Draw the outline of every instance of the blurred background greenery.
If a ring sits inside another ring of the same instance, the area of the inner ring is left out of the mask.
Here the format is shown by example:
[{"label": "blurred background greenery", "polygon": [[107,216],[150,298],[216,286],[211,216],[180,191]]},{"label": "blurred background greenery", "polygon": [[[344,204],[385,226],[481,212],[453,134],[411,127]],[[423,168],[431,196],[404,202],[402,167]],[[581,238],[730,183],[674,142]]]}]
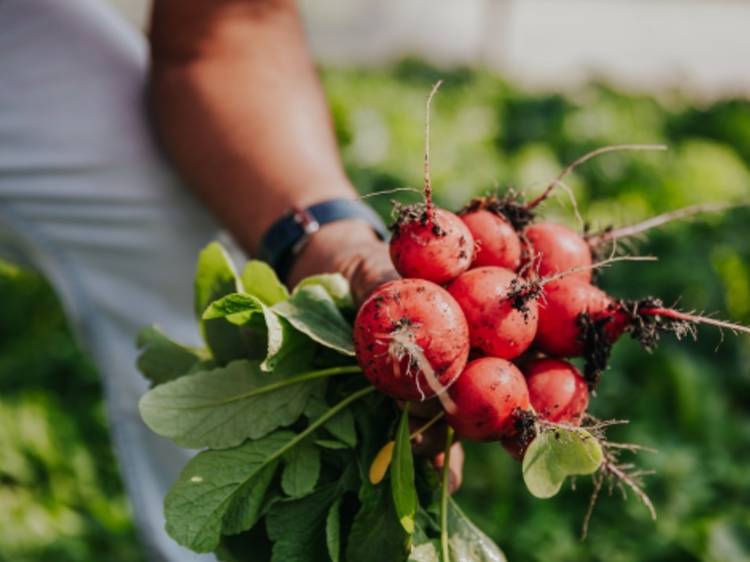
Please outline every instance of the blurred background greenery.
[{"label": "blurred background greenery", "polygon": [[[568,180],[584,217],[594,228],[630,223],[673,208],[704,201],[732,201],[750,196],[750,101],[738,99],[698,106],[676,91],[658,96],[621,93],[597,82],[564,94],[521,91],[495,75],[478,70],[439,71],[412,59],[383,70],[324,70],[324,78],[347,168],[363,194],[421,184],[424,96],[437,78],[447,79],[434,104],[432,145],[433,179],[441,204],[456,208],[472,196],[511,186],[534,194],[568,162],[592,148],[619,143],[666,143],[668,153],[624,153],[604,156],[583,166]],[[465,484],[456,499],[513,561],[750,561],[750,341],[702,328],[698,341],[665,338],[657,352],[647,355],[632,341],[621,342],[591,408],[596,416],[632,420],[611,432],[615,440],[636,442],[659,449],[636,460],[656,472],[646,486],[659,512],[655,523],[635,498],[603,497],[597,506],[586,543],[578,538],[591,487],[587,478],[552,500],[535,500],[525,491],[518,466],[497,445],[468,446]],[[0,277],[0,562],[142,561],[110,446],[97,375],[68,332],[60,306],[47,283],[34,273],[2,263]],[[741,208],[703,220],[671,224],[638,243],[639,253],[659,255],[659,263],[619,264],[601,275],[601,285],[619,297],[651,295],[750,325],[750,211]],[[569,201],[564,194],[546,203],[542,213],[575,225]],[[414,200],[415,194],[402,192],[369,197],[369,201],[387,216],[391,199]]]}]

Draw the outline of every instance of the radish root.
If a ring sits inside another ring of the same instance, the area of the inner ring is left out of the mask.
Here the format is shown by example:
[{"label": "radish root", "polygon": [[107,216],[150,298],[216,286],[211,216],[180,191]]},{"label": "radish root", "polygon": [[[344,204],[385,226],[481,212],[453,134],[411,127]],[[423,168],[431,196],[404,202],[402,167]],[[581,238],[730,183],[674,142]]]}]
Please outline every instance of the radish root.
[{"label": "radish root", "polygon": [[677,220],[688,218],[702,213],[717,213],[734,208],[748,206],[750,203],[733,204],[729,203],[708,203],[689,206],[655,216],[638,223],[621,227],[616,229],[608,228],[595,233],[588,234],[584,237],[593,249],[604,243],[634,236]]},{"label": "radish root", "polygon": [[394,193],[407,192],[416,193],[421,195],[423,191],[416,188],[410,187],[398,187],[390,189],[378,191],[365,194],[358,197],[359,200],[363,200],[378,196],[396,194]]},{"label": "radish root", "polygon": [[[514,308],[521,311],[526,311],[526,303],[533,299],[541,297],[543,294],[542,290],[547,284],[561,279],[569,275],[580,271],[600,269],[611,265],[618,262],[646,262],[657,261],[656,256],[612,256],[608,258],[589,265],[577,266],[539,279],[535,279],[528,281],[523,280],[522,276],[525,270],[523,268],[518,276],[512,280],[508,288],[508,298],[513,301]],[[538,263],[539,254],[537,254],[528,262],[527,267],[531,264]]]},{"label": "radish root", "polygon": [[650,497],[645,493],[643,478],[654,473],[654,471],[639,469],[634,463],[622,463],[619,458],[622,452],[657,452],[653,449],[632,443],[621,443],[609,441],[606,437],[606,429],[612,426],[627,424],[628,420],[599,420],[591,416],[586,416],[581,428],[564,424],[557,424],[545,421],[541,424],[548,429],[556,427],[561,427],[570,430],[584,429],[590,433],[599,443],[602,449],[603,460],[598,470],[592,475],[593,489],[582,524],[581,533],[581,540],[585,540],[596,503],[606,485],[610,497],[616,487],[622,493],[623,499],[627,499],[627,491],[631,492],[642,502],[649,512],[654,521],[656,517],[656,511]]},{"label": "radish root", "polygon": [[618,145],[605,146],[590,152],[582,156],[571,163],[553,180],[549,184],[541,194],[526,205],[527,209],[533,209],[549,197],[550,193],[557,187],[564,178],[571,173],[578,167],[589,160],[603,154],[619,151],[660,151],[667,150],[668,146],[657,144],[624,144]]},{"label": "radish root", "polygon": [[571,188],[561,180],[553,180],[555,186],[557,186],[564,190],[570,199],[574,214],[579,226],[580,230],[584,232],[586,224],[579,210],[576,198]]},{"label": "radish root", "polygon": [[[446,412],[453,414],[456,410],[456,406],[452,399],[447,395],[447,390],[455,380],[444,386],[439,380],[432,366],[426,357],[422,348],[417,342],[412,330],[413,324],[405,324],[400,326],[390,334],[378,336],[381,341],[388,340],[387,347],[387,353],[393,364],[394,375],[399,376],[403,375],[415,377],[416,387],[422,402],[427,398],[421,386],[419,374],[422,374],[429,387],[440,401]],[[406,360],[406,372],[401,374],[401,364]]]},{"label": "radish root", "polygon": [[604,434],[605,428],[612,425],[629,423],[625,420],[616,420],[601,422],[589,417],[588,422],[594,424],[586,427],[598,440],[602,448],[603,460],[598,471],[592,475],[593,489],[582,525],[581,534],[581,540],[585,540],[595,505],[606,483],[610,497],[617,487],[626,500],[628,491],[632,492],[648,510],[652,520],[656,520],[657,514],[652,501],[645,491],[643,477],[654,474],[654,470],[641,470],[633,463],[622,463],[619,457],[624,450],[632,453],[643,452],[656,452],[655,450],[632,443],[619,443],[608,441]]},{"label": "radish root", "polygon": [[576,272],[588,270],[595,270],[604,268],[618,262],[649,262],[658,261],[657,256],[612,256],[608,258],[588,265],[577,266],[561,272],[543,278],[538,281],[542,287],[551,282],[556,281]]},{"label": "radish root", "polygon": [[432,188],[430,170],[430,120],[431,104],[434,97],[443,82],[442,80],[438,80],[433,87],[426,101],[425,114],[425,136],[424,159],[424,185],[425,211],[428,224],[433,223],[435,211],[432,196]]},{"label": "radish root", "polygon": [[638,310],[639,314],[653,316],[658,316],[680,322],[686,322],[694,324],[703,324],[729,330],[735,334],[741,333],[750,334],[750,327],[732,322],[724,321],[708,317],[680,311],[674,309],[662,307],[645,307]]}]

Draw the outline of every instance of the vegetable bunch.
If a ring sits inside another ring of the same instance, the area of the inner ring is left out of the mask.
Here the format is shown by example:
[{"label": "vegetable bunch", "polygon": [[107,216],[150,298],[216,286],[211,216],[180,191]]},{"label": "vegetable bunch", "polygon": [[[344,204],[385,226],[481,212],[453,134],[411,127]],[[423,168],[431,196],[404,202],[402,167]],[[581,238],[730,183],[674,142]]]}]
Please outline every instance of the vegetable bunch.
[{"label": "vegetable bunch", "polygon": [[[638,445],[610,443],[603,433],[609,424],[586,415],[590,397],[599,382],[613,343],[628,332],[650,350],[664,331],[691,335],[699,322],[744,332],[744,327],[675,310],[650,297],[633,303],[612,297],[594,285],[596,268],[615,262],[616,241],[672,219],[714,208],[696,208],[621,229],[584,234],[537,218],[537,208],[570,171],[592,157],[616,149],[641,149],[630,145],[601,149],[576,160],[538,197],[528,203],[514,193],[471,200],[457,215],[433,205],[429,169],[429,127],[426,135],[424,203],[397,207],[390,252],[394,266],[403,278],[378,287],[356,312],[346,280],[336,274],[309,277],[289,292],[265,263],[251,260],[238,275],[222,246],[212,243],[199,256],[195,285],[195,310],[206,347],[198,349],[179,345],[154,327],[141,333],[139,367],[154,385],[140,401],[141,416],[152,430],[186,448],[198,450],[164,500],[168,532],[177,542],[197,552],[215,552],[223,561],[266,560],[281,562],[352,561],[477,562],[505,560],[501,550],[468,519],[448,495],[448,458],[454,437],[499,443],[522,464],[523,479],[532,495],[543,498],[555,496],[568,476],[593,474],[595,497],[609,479],[629,488],[654,512],[635,468],[619,462],[619,452],[638,450]],[[428,459],[412,455],[412,434],[409,429],[410,402],[440,402],[430,426],[443,418],[449,426],[441,475]],[[581,357],[582,371],[569,359]]]}]

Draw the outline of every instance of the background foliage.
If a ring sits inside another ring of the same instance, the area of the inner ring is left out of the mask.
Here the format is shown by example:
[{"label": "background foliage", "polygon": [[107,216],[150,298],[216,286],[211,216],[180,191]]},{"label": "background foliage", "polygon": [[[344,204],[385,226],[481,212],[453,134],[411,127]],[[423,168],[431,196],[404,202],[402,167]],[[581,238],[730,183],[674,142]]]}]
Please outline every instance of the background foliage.
[{"label": "background foliage", "polygon": [[[732,200],[750,196],[750,102],[731,100],[698,107],[676,92],[658,97],[621,93],[595,83],[565,95],[524,92],[483,71],[437,71],[413,60],[388,69],[329,71],[324,76],[347,169],[363,193],[421,184],[424,96],[437,77],[447,80],[433,107],[433,180],[442,204],[456,208],[472,195],[510,185],[533,193],[570,161],[593,147],[628,142],[665,142],[670,152],[612,154],[584,165],[569,181],[584,217],[596,227],[629,223],[663,211],[701,201]],[[636,499],[604,498],[597,507],[587,542],[577,539],[591,484],[586,478],[551,501],[535,500],[524,490],[519,467],[497,445],[468,446],[465,484],[456,499],[475,521],[503,547],[510,560],[599,561],[617,562],[634,560],[735,562],[750,561],[750,347],[748,340],[701,329],[699,341],[676,342],[668,336],[657,352],[648,357],[631,341],[622,341],[591,408],[597,416],[630,419],[632,423],[613,432],[615,439],[641,442],[660,450],[639,460],[659,472],[649,479],[648,489],[660,515],[654,524]],[[110,448],[96,374],[72,340],[52,291],[38,275],[4,264],[0,274],[0,562],[137,561],[141,558]],[[602,274],[601,283],[619,297],[654,296],[750,324],[750,211],[739,209],[704,221],[670,225],[637,245],[641,253],[661,256],[658,264],[622,264]],[[543,210],[575,225],[567,198],[562,195]],[[387,215],[391,198],[414,199],[413,193],[373,196],[369,201]]]}]

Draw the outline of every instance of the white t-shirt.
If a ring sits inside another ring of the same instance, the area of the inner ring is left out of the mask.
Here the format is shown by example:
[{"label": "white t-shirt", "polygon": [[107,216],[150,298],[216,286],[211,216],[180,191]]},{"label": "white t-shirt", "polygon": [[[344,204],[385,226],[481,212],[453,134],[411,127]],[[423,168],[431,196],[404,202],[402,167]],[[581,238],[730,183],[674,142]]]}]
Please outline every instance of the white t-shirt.
[{"label": "white t-shirt", "polygon": [[0,0],[0,253],[28,260],[46,273],[62,297],[73,327],[100,370],[113,438],[139,530],[152,560],[184,562],[214,558],[195,555],[173,542],[163,530],[162,498],[190,454],[151,433],[140,420],[136,403],[148,385],[135,369],[135,335],[143,326],[157,321],[168,334],[187,343],[197,343],[198,333],[192,314],[192,279],[197,252],[217,234],[219,228],[179,182],[155,147],[146,115],[143,93],[147,74],[147,47],[143,37],[98,0]]}]

